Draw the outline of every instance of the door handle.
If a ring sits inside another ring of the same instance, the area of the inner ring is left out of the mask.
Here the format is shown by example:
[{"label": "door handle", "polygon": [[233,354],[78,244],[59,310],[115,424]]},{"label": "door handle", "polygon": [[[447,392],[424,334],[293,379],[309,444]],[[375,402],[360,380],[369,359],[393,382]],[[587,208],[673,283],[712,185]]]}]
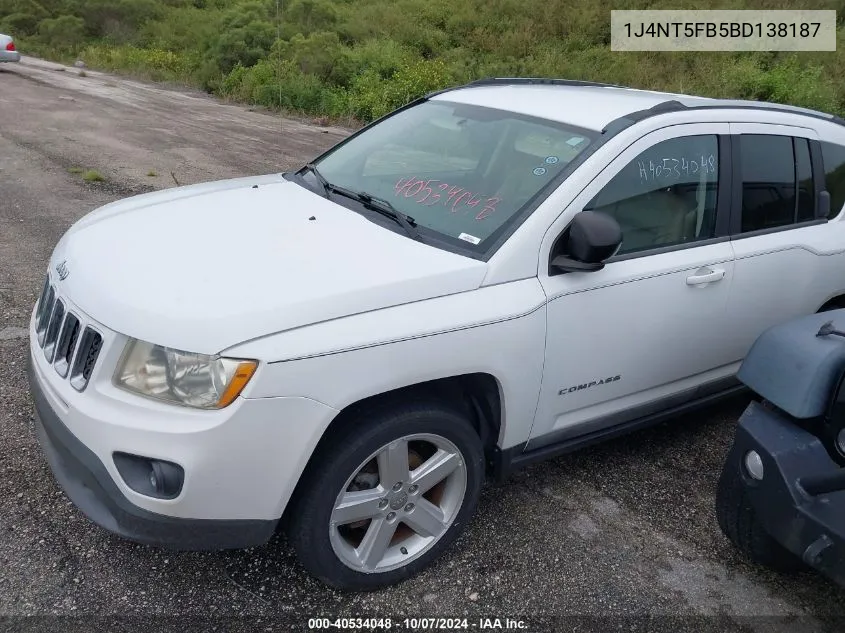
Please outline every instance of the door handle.
[{"label": "door handle", "polygon": [[712,269],[708,267],[695,272],[699,273],[688,277],[686,280],[687,285],[693,286],[702,285],[719,281],[725,277],[725,269]]}]

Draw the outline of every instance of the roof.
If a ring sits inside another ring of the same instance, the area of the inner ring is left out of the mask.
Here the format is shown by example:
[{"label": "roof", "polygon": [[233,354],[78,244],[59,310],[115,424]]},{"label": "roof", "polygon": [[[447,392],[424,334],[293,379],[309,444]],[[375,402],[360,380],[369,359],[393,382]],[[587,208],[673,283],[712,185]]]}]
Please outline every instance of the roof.
[{"label": "roof", "polygon": [[704,107],[736,107],[784,110],[837,121],[832,115],[800,107],[752,101],[719,99],[630,88],[626,87],[565,80],[531,79],[520,78],[483,80],[432,95],[432,99],[489,107],[493,104],[498,108],[540,118],[566,123],[586,129],[600,131],[617,119],[667,104],[669,109]]}]

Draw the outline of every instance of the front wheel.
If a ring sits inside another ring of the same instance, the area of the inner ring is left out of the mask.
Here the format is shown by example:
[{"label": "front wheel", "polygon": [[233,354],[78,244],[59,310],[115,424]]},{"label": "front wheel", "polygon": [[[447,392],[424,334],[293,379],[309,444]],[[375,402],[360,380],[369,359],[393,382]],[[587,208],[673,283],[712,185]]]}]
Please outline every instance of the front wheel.
[{"label": "front wheel", "polygon": [[436,559],[455,540],[470,519],[477,504],[484,471],[484,451],[477,433],[465,416],[447,405],[420,401],[367,412],[343,427],[347,429],[316,454],[292,508],[289,536],[301,562],[309,572],[333,587],[352,590],[369,590],[393,584],[411,576]]}]

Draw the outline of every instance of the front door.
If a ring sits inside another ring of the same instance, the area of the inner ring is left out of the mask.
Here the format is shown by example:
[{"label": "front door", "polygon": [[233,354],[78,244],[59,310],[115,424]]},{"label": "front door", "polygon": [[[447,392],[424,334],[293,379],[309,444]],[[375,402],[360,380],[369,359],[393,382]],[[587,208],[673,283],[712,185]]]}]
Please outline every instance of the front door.
[{"label": "front door", "polygon": [[[546,236],[542,245],[539,277],[547,297],[547,335],[544,373],[537,413],[528,448],[594,432],[693,399],[700,385],[724,379],[733,372],[725,366],[734,358],[722,345],[728,295],[734,272],[733,254],[728,236],[729,160],[722,166],[729,124],[678,125],[651,133],[628,147],[573,201]],[[599,271],[553,274],[547,266],[557,237],[576,213],[586,208],[615,216],[624,236],[619,253]]]}]

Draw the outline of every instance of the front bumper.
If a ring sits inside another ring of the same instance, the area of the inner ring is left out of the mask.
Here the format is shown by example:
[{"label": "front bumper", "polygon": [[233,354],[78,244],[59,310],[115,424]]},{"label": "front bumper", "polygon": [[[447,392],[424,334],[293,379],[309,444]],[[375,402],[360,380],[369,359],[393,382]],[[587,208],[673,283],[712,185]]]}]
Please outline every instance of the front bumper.
[{"label": "front bumper", "polygon": [[64,425],[51,407],[30,365],[29,380],[37,414],[35,422],[38,439],[56,479],[71,501],[91,520],[105,529],[129,539],[148,544],[163,545],[180,549],[221,549],[247,547],[262,544],[272,536],[277,524],[277,520],[227,520],[189,519],[158,514],[132,505],[121,492],[98,457],[75,437]]},{"label": "front bumper", "polygon": [[[755,512],[765,530],[778,542],[809,565],[840,584],[845,585],[845,489],[811,495],[807,490],[813,482],[835,479],[843,470],[832,460],[819,439],[778,413],[753,402],[741,417],[734,442],[725,467],[727,475],[740,477]],[[756,481],[748,475],[743,464],[744,457],[750,449],[756,451],[762,458],[764,469],[763,481]]]},{"label": "front bumper", "polygon": [[[47,358],[36,336],[34,317],[30,322],[30,353],[29,378],[38,418],[36,425],[40,441],[56,478],[71,500],[97,524],[134,541],[184,549],[214,549],[246,547],[262,543],[271,536],[316,445],[338,410],[305,397],[239,398],[223,410],[203,411],[162,403],[126,392],[114,386],[111,378],[127,339],[88,317],[74,304],[63,296],[67,308],[103,335],[102,349],[84,391],[77,391]],[[184,470],[184,482],[176,498],[154,498],[129,487],[114,459],[117,452],[176,464]]]}]

